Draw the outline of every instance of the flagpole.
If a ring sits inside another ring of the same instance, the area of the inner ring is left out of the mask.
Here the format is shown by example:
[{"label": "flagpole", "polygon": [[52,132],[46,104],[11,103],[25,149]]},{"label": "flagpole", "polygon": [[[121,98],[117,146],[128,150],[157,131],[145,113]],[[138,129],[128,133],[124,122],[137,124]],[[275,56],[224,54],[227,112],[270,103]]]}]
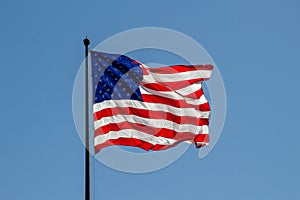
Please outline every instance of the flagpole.
[{"label": "flagpole", "polygon": [[90,45],[90,42],[88,38],[87,37],[83,40],[85,47],[85,148],[86,146],[85,151],[85,200],[90,200],[90,156],[89,151],[90,147],[89,140],[89,95],[88,88],[89,90],[88,83],[89,82],[88,79],[88,56],[89,50],[88,46]]}]

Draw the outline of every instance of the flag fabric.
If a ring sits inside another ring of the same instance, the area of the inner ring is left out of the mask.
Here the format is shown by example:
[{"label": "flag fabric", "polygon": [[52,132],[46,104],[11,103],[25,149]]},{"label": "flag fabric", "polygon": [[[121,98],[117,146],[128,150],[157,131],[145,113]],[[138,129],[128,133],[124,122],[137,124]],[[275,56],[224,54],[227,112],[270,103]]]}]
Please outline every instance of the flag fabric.
[{"label": "flag fabric", "polygon": [[91,51],[91,69],[93,93],[94,138],[94,143],[95,153],[106,147],[114,145],[131,146],[137,147],[147,150],[162,150],[175,146],[181,142],[185,141],[196,144],[197,148],[209,144],[208,130],[210,111],[210,107],[208,102],[204,95],[202,88],[202,82],[209,79],[212,73],[213,66],[209,64],[205,65],[182,65],[151,68],[126,56],[122,55]]}]

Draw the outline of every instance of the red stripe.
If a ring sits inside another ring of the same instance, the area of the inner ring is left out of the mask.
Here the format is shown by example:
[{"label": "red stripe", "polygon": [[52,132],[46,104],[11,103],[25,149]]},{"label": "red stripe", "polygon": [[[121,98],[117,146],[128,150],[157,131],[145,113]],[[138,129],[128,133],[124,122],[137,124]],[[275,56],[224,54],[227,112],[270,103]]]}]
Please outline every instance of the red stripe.
[{"label": "red stripe", "polygon": [[144,76],[145,75],[149,75],[148,70],[148,68],[146,68],[141,65],[140,66],[142,70]]},{"label": "red stripe", "polygon": [[[94,131],[94,136],[103,135],[108,133],[111,131],[118,131],[126,129],[131,129],[135,130],[159,137],[159,136],[171,139],[180,140],[194,140],[194,139],[197,135],[193,133],[189,132],[178,132],[170,129],[164,128],[159,128],[151,127],[143,125],[137,123],[127,122],[123,122],[119,123],[114,123],[108,124],[99,128]],[[208,134],[206,133],[198,133],[201,134]]]},{"label": "red stripe", "polygon": [[142,84],[142,86],[156,91],[172,91],[174,90],[162,84],[158,83],[144,83],[146,84]]},{"label": "red stripe", "polygon": [[204,103],[199,105],[195,105],[187,103],[185,99],[179,100],[177,100],[165,97],[153,95],[146,94],[142,94],[142,98],[144,102],[154,103],[152,102],[164,104],[175,107],[180,108],[193,108],[197,110],[204,111],[210,111],[210,109],[208,103]]},{"label": "red stripe", "polygon": [[[176,90],[184,88],[192,84],[207,80],[210,78],[195,78],[197,79],[183,80],[184,81],[168,82],[152,83],[144,82],[143,80],[140,84],[143,86],[144,85],[153,84],[157,84],[164,85],[164,86],[173,90]],[[157,87],[159,87],[158,85]]]},{"label": "red stripe", "polygon": [[[154,68],[149,68],[143,69],[143,72],[146,71],[146,74],[152,73],[163,74],[173,74],[183,72],[193,71],[202,70],[213,70],[213,66],[209,64],[207,65],[180,65],[170,66]],[[143,66],[142,68],[144,68]]]},{"label": "red stripe", "polygon": [[103,117],[105,117],[117,115],[134,115],[145,118],[158,119],[164,119],[175,122],[175,123],[180,124],[190,124],[198,126],[207,125],[208,125],[208,119],[204,119],[190,116],[179,116],[171,113],[159,111],[146,110],[142,109],[134,108],[125,107],[127,108],[118,107],[116,108],[108,108],[98,111],[94,113],[94,121],[99,120]]},{"label": "red stripe", "polygon": [[200,105],[199,106],[199,110],[202,111],[210,111],[210,109],[211,111],[210,106],[208,102]]},{"label": "red stripe", "polygon": [[166,149],[171,147],[172,146],[164,145],[154,145],[150,143],[142,141],[138,139],[132,138],[120,138],[116,139],[112,139],[105,142],[101,144],[96,145],[95,148],[95,153],[97,153],[102,149],[106,147],[115,145],[128,146],[132,146],[141,148],[147,151],[152,150],[161,150]]},{"label": "red stripe", "polygon": [[208,143],[210,139],[210,138],[209,134],[199,134],[194,138],[194,142],[201,143],[199,142],[203,142]]},{"label": "red stripe", "polygon": [[[130,146],[138,147],[143,149],[147,151],[152,150],[154,151],[167,149],[168,148],[173,147],[177,145],[183,141],[179,141],[175,143],[172,145],[161,145],[157,144],[155,145],[135,138],[119,138],[117,139],[112,139],[105,142],[101,144],[99,144],[95,146],[95,153],[97,153],[102,149],[106,147],[115,145]],[[197,140],[193,141],[199,143],[201,142],[203,142],[207,143],[207,137],[209,140],[209,136],[207,135],[201,137],[206,140],[204,141]],[[199,147],[203,146],[202,144],[201,146],[197,146]]]}]

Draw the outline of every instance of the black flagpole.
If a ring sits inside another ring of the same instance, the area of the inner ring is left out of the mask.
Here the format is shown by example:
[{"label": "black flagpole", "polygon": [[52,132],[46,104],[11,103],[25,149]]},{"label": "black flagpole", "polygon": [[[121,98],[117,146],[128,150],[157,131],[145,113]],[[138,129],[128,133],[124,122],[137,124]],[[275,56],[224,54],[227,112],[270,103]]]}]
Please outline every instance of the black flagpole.
[{"label": "black flagpole", "polygon": [[90,200],[90,157],[89,150],[90,146],[89,141],[89,97],[88,88],[89,90],[88,83],[88,54],[89,49],[88,47],[90,43],[89,39],[87,37],[83,40],[85,47],[85,147],[86,145],[85,152],[85,200]]}]

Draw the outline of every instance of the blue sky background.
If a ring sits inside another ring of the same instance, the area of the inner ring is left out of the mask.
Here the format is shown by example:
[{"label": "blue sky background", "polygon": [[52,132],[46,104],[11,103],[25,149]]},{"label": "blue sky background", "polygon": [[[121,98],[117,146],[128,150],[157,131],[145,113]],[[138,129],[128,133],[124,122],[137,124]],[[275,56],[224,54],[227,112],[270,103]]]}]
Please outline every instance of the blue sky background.
[{"label": "blue sky background", "polygon": [[0,4],[0,55],[1,59],[0,86],[1,95],[0,104],[1,137],[0,142],[0,199],[15,200],[23,199],[38,200],[68,199],[82,200],[84,193],[84,148],[76,132],[72,116],[72,89],[76,73],[83,59],[83,48],[82,39],[87,35],[92,39],[92,48],[111,35],[136,27],[153,26],[169,28],[185,33],[203,45],[216,62],[223,77],[227,93],[228,109],[226,122],[221,138],[212,152],[203,160],[198,160],[198,151],[193,146],[174,164],[162,170],[152,173],[137,175],[122,173],[106,167],[97,161],[93,163],[95,174],[93,199],[146,199],[244,199],[300,199],[299,181],[300,175],[299,117],[300,109],[299,79],[300,25],[300,2],[295,0],[243,1],[234,0],[222,1],[103,1],[98,0],[82,1],[75,1],[2,0]]}]

